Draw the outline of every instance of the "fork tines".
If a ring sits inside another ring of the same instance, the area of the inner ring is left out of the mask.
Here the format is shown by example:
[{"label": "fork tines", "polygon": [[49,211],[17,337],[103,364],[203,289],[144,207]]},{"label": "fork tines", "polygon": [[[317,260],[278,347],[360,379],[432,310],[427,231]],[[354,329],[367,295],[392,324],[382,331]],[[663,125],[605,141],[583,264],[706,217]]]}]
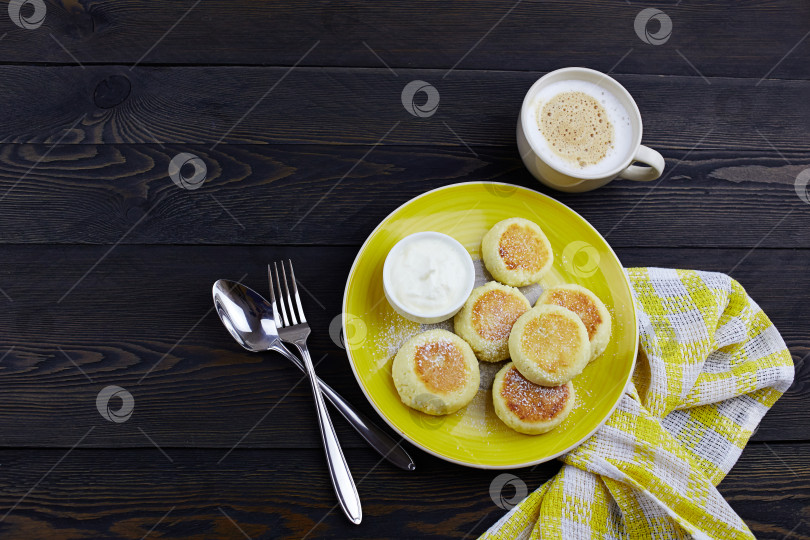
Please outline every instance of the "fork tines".
[{"label": "fork tines", "polygon": [[[268,277],[271,301],[272,306],[276,320],[279,325],[284,327],[307,322],[305,318],[302,305],[298,291],[291,260],[288,260],[292,292],[291,296],[284,261],[280,261],[281,271],[281,275],[279,275],[278,264],[274,262],[272,268],[268,263]],[[276,302],[276,292],[278,292],[278,309]],[[293,304],[293,296],[295,299],[295,304]],[[298,318],[296,318],[296,306]]]}]

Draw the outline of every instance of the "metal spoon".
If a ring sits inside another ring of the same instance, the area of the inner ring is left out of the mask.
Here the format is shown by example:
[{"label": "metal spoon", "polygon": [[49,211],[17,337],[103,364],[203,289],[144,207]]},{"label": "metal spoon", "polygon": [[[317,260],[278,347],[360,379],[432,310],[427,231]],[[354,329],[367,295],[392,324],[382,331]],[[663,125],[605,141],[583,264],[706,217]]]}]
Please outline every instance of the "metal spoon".
[{"label": "metal spoon", "polygon": [[[305,368],[301,360],[292,354],[279,340],[269,302],[255,291],[239,283],[226,280],[218,280],[214,285],[212,291],[216,311],[228,331],[239,344],[249,351],[256,352],[271,350],[278,352],[288,359],[304,373]],[[322,393],[328,399],[365,441],[385,459],[400,469],[415,471],[415,465],[406,451],[380,428],[373,423],[324,382],[318,379]]]}]

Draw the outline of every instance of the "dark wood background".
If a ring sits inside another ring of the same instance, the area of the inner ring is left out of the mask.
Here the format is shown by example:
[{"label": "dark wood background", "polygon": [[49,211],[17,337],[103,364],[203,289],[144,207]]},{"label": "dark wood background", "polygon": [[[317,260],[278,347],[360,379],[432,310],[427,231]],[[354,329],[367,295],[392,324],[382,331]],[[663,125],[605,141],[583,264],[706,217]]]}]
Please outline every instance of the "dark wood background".
[{"label": "dark wood background", "polygon": [[[400,537],[475,538],[502,515],[487,491],[497,473],[452,466],[409,447],[419,469],[410,475],[382,462],[340,419],[334,420],[365,505],[363,526],[352,528],[335,507],[315,426],[309,390],[281,359],[244,353],[228,336],[211,310],[210,285],[225,276],[263,289],[265,263],[290,256],[311,296],[304,299],[315,331],[311,342],[320,375],[370,416],[372,412],[326,328],[340,310],[344,282],[358,247],[380,219],[409,198],[436,187],[463,181],[500,180],[543,190],[525,171],[515,149],[516,112],[527,88],[546,71],[575,64],[611,72],[635,96],[645,120],[644,142],[664,153],[667,177],[653,185],[619,181],[590,194],[554,196],[587,218],[608,238],[626,266],[651,265],[729,272],[747,288],[782,332],[797,365],[796,383],[771,411],[720,490],[759,538],[810,538],[810,426],[807,422],[810,289],[810,206],[796,193],[796,178],[810,162],[810,4],[781,0],[737,2],[501,2],[299,1],[294,3],[237,1],[49,1],[43,26],[29,30],[14,26],[0,2],[0,438],[0,534],[6,538],[201,538]],[[439,111],[430,118],[413,118],[400,103],[401,89],[414,78],[428,81],[440,91]],[[168,162],[181,151],[198,155],[208,167],[207,182],[196,191],[182,191],[167,177]],[[133,393],[136,411],[125,424],[106,422],[95,409],[96,393],[114,383]],[[636,13],[652,4],[666,13],[674,23],[670,40],[658,47],[643,42],[633,30]],[[557,472],[558,461],[514,472],[533,490]]]}]

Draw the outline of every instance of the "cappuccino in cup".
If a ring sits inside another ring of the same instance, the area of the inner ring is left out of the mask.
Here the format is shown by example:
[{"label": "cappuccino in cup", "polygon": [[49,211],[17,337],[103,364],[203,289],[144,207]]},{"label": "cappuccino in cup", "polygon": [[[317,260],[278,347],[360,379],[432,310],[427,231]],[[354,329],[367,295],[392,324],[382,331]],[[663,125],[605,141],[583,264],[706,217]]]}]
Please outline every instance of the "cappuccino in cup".
[{"label": "cappuccino in cup", "polygon": [[626,89],[609,76],[588,68],[564,68],[545,75],[530,88],[524,99],[517,124],[517,142],[521,158],[531,173],[544,184],[562,191],[580,192],[598,188],[618,177],[638,181],[650,181],[660,177],[665,165],[663,157],[656,151],[641,144],[642,124],[638,107]]},{"label": "cappuccino in cup", "polygon": [[536,97],[531,113],[536,122],[536,131],[530,134],[545,159],[559,168],[574,173],[594,173],[607,172],[617,167],[631,154],[633,136],[629,115],[618,99],[605,89],[587,81],[570,80],[554,83],[542,89]]}]

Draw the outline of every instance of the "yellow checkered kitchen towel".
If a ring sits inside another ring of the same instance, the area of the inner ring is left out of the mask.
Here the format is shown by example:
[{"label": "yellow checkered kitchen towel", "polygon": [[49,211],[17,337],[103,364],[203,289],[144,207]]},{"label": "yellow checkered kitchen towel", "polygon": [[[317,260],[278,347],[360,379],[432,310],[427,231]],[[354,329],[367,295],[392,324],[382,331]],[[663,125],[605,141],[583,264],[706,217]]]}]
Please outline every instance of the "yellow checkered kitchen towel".
[{"label": "yellow checkered kitchen towel", "polygon": [[632,381],[614,414],[589,440],[561,458],[565,464],[559,473],[514,508],[485,533],[481,539],[607,539],[754,538],[749,529],[715,488],[733,466],[762,417],[793,382],[794,367],[785,343],[766,315],[737,282],[725,274],[654,268],[628,268],[639,317],[640,351]]}]

